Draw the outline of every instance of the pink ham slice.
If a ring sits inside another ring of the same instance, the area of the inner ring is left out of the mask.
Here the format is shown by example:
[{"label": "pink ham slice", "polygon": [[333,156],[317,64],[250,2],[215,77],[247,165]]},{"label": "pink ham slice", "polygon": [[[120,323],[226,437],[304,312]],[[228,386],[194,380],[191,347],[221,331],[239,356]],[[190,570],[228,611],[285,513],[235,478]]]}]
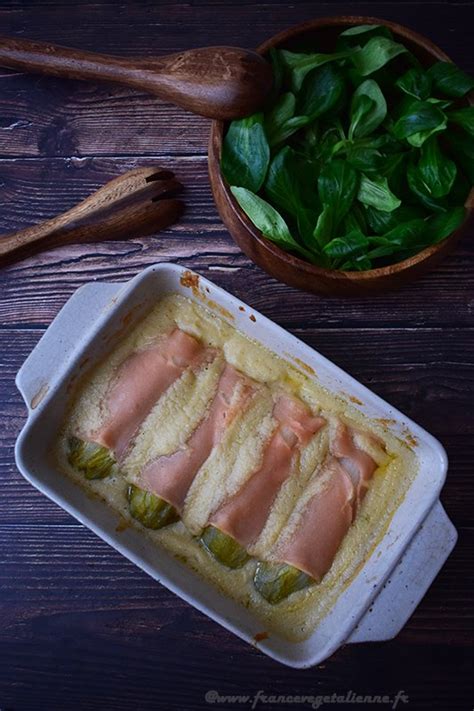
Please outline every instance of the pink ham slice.
[{"label": "pink ham slice", "polygon": [[140,475],[139,485],[170,503],[180,512],[183,506],[188,491],[198,471],[208,458],[213,448],[220,442],[225,431],[237,414],[244,409],[255,389],[254,383],[227,363],[219,380],[216,393],[207,415],[201,422],[189,439],[184,449],[180,449],[168,456],[162,456],[148,464]]},{"label": "pink ham slice", "polygon": [[348,473],[335,458],[330,458],[326,465],[324,473],[329,476],[326,487],[311,499],[302,514],[301,522],[289,540],[279,547],[276,552],[279,560],[287,563],[306,573],[318,581],[328,572],[341,543],[349,528],[353,519],[353,507],[354,487]]},{"label": "pink ham slice", "polygon": [[221,507],[217,511],[208,522],[230,536],[246,547],[256,539],[263,529],[273,503],[281,486],[292,473],[292,460],[298,447],[308,443],[310,439],[325,423],[324,418],[313,416],[308,408],[300,401],[282,394],[274,405],[273,414],[278,423],[264,450],[263,459],[259,467],[236,494]]},{"label": "pink ham slice", "polygon": [[193,337],[177,328],[150,348],[132,353],[120,366],[106,396],[105,406],[109,414],[104,424],[90,436],[92,440],[114,451],[116,457],[120,459],[126,451],[134,435],[157,401],[172,384],[178,379],[189,366],[199,364],[207,359],[212,360],[217,353],[211,349],[207,349]]},{"label": "pink ham slice", "polygon": [[[329,475],[327,486],[310,500],[302,515],[301,522],[289,541],[278,549],[277,554],[281,560],[292,565],[305,572],[316,580],[320,580],[329,570],[336,554],[356,514],[358,507],[366,492],[377,465],[370,455],[357,447],[354,441],[355,431],[339,420],[331,446],[332,455],[320,475]],[[383,445],[378,439],[374,438],[377,443]]]},{"label": "pink ham slice", "polygon": [[338,422],[333,440],[331,444],[331,449],[332,453],[340,462],[352,479],[355,489],[357,504],[360,504],[368,488],[370,480],[377,467],[376,463],[368,453],[358,448],[354,442],[354,437],[356,430],[352,429],[342,422]]}]

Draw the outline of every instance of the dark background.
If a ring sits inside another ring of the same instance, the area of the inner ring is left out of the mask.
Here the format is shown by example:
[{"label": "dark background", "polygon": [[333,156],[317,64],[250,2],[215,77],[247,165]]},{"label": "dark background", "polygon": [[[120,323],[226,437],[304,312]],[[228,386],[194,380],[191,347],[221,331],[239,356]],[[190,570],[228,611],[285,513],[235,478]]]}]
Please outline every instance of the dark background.
[{"label": "dark background", "polygon": [[[213,204],[206,173],[206,146],[210,123],[143,94],[119,87],[44,78],[0,69],[0,231],[16,230],[67,209],[110,178],[139,164],[170,166],[186,185],[187,212],[179,224],[153,238],[58,249],[0,271],[0,466],[2,490],[0,501],[0,707],[3,711],[203,709],[205,691],[250,695],[259,689],[278,694],[362,693],[391,694],[402,688],[410,697],[409,709],[472,709],[472,611],[473,489],[473,250],[471,234],[432,274],[397,293],[368,298],[335,299],[302,294],[273,280],[243,257],[222,225]],[[169,260],[195,268],[322,352],[438,437],[447,449],[451,464],[442,500],[460,535],[457,547],[405,629],[393,642],[347,646],[313,670],[299,671],[284,668],[231,635],[168,592],[27,484],[14,467],[13,445],[25,418],[25,409],[14,384],[15,373],[62,305],[79,286],[91,280],[126,280],[147,265]],[[0,2],[0,33],[49,40],[86,49],[128,55],[152,55],[207,44],[234,44],[252,48],[274,33],[303,20],[331,14],[368,14],[399,21],[432,38],[465,70],[474,72],[472,2],[260,3],[250,2],[49,2]],[[225,708],[250,708],[229,703]]]}]

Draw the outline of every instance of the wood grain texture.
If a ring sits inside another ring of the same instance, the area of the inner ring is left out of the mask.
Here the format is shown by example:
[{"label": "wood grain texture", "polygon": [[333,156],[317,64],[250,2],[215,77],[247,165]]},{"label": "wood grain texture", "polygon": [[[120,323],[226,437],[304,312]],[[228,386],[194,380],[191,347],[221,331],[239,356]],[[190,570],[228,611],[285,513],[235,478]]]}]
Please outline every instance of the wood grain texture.
[{"label": "wood grain texture", "polygon": [[30,0],[27,4],[2,2],[0,18],[3,34],[22,36],[124,56],[157,55],[198,46],[222,44],[253,48],[273,34],[290,26],[315,17],[356,14],[377,16],[400,22],[426,34],[464,67],[473,61],[470,51],[470,36],[471,2],[425,2],[423,11],[419,12],[419,2],[359,2],[356,7],[350,2],[279,2],[274,11],[273,2],[244,4],[232,2],[215,3],[211,2],[132,2],[112,3],[57,2],[40,3]]},{"label": "wood grain texture", "polygon": [[147,237],[176,222],[181,215],[184,207],[183,203],[175,197],[182,189],[182,185],[175,179],[173,173],[157,167],[141,167],[124,173],[108,182],[72,208],[50,219],[20,230],[2,236],[0,240],[0,268],[57,246],[103,241],[111,239],[122,239]]},{"label": "wood grain texture", "polygon": [[[69,156],[133,154],[142,155],[191,152],[204,154],[207,149],[208,122],[146,95],[113,86],[105,87],[16,73],[0,68],[0,156],[27,156],[48,155]],[[280,3],[274,11],[271,4],[247,6],[220,4],[216,23],[216,5],[203,3],[193,4],[168,2],[164,3],[125,3],[113,8],[106,4],[89,4],[86,11],[81,3],[29,5],[27,11],[15,4],[9,7],[0,6],[0,25],[4,34],[21,35],[124,56],[151,56],[196,46],[198,40],[208,44],[233,44],[253,48],[275,33],[300,22],[333,14],[354,14],[354,5],[349,3]],[[474,69],[470,36],[471,4],[434,3],[429,17],[418,11],[418,3],[393,3],[357,3],[357,13],[382,17],[403,23],[427,35],[468,72]]]},{"label": "wood grain texture", "polygon": [[[413,709],[461,709],[470,692],[468,646],[472,640],[472,612],[466,590],[455,573],[468,570],[468,559],[459,545],[445,568],[451,575],[451,585],[437,581],[407,627],[393,643],[343,647],[327,662],[310,671],[281,671],[281,667],[222,630],[153,581],[82,527],[56,527],[55,542],[44,527],[25,528],[0,528],[1,549],[16,551],[1,562],[9,580],[2,593],[10,613],[0,632],[0,663],[3,674],[31,683],[6,687],[2,702],[16,709],[32,709],[32,691],[45,702],[45,708],[63,710],[65,694],[68,700],[67,708],[164,709],[204,709],[204,693],[215,688],[222,694],[253,694],[259,689],[278,694],[321,694],[353,690],[365,694],[395,694],[400,688],[408,694]],[[446,597],[449,593],[452,607],[448,625]],[[35,645],[34,665],[28,650],[33,638]],[[472,529],[464,535],[474,544]]]},{"label": "wood grain texture", "polygon": [[91,81],[105,81],[119,83],[159,97],[193,113],[219,120],[230,120],[247,116],[260,109],[271,89],[273,81],[271,67],[256,52],[243,48],[219,46],[198,48],[156,57],[134,58],[88,52],[80,49],[15,37],[0,37],[0,65],[21,72],[50,75],[61,78]]},{"label": "wood grain texture", "polygon": [[[271,279],[240,253],[218,218],[208,183],[206,157],[209,122],[137,91],[0,70],[0,234],[24,228],[66,210],[119,173],[144,165],[161,165],[174,171],[185,186],[186,213],[178,224],[151,238],[59,248],[0,271],[0,478],[4,489],[0,498],[0,708],[4,711],[140,711],[250,708],[250,704],[205,704],[204,692],[252,695],[261,688],[268,694],[376,693],[393,695],[402,688],[411,699],[407,709],[472,709],[472,647],[474,632],[472,602],[474,412],[473,379],[474,248],[470,234],[433,273],[398,293],[370,298],[333,299],[303,294]],[[156,261],[174,261],[197,270],[287,328],[404,411],[439,438],[447,449],[451,467],[441,499],[461,534],[455,551],[398,639],[388,643],[347,646],[313,671],[284,669],[229,634],[158,585],[30,486],[14,468],[14,441],[25,420],[25,409],[14,384],[15,373],[62,305],[79,286],[91,280],[124,281]],[[232,44],[251,48],[287,26],[315,17],[354,12],[353,3],[192,1],[188,2],[69,2],[54,0],[5,0],[0,5],[1,32],[126,56],[153,56],[206,44]],[[430,37],[467,71],[473,71],[472,37],[473,3],[402,1],[357,3],[357,12],[396,20]],[[264,705],[257,708],[310,708],[310,705]]]},{"label": "wood grain texture", "polygon": [[[2,587],[2,601],[12,606],[12,617],[17,619],[31,607],[33,612],[50,614],[54,611],[85,614],[90,607],[97,612],[107,609],[147,608],[147,601],[160,609],[155,632],[166,623],[167,610],[188,610],[187,604],[159,585],[88,530],[79,525],[58,525],[53,529],[57,536],[52,540],[49,526],[35,525],[0,526],[0,544],[4,552],[0,562],[6,577]],[[458,631],[462,645],[472,643],[474,638],[474,618],[467,589],[458,573],[467,565],[474,543],[474,528],[462,530],[460,543],[446,567],[445,575],[434,584],[427,596],[425,605],[415,612],[413,628],[404,630],[398,638],[402,641],[410,639],[421,644],[428,639],[436,643],[448,642]],[[0,629],[0,642],[4,643],[12,633],[9,625]],[[80,599],[70,600],[68,592],[81,589]],[[470,570],[464,572],[470,585],[474,584],[474,573]],[[184,631],[184,636],[193,639],[193,628]],[[443,621],[447,607],[450,611],[449,622]],[[104,621],[98,621],[98,628],[107,626]],[[136,623],[129,622],[132,633]],[[243,644],[235,641],[236,650]],[[449,593],[449,606],[445,601]]]},{"label": "wood grain texture", "polygon": [[285,327],[293,328],[306,325],[333,327],[358,325],[379,327],[400,326],[469,326],[472,322],[474,299],[472,288],[474,280],[474,245],[469,234],[464,238],[454,253],[446,258],[432,273],[404,288],[402,292],[370,297],[328,299],[300,292],[270,278],[242,255],[219,220],[210,191],[205,157],[147,157],[142,158],[26,159],[0,161],[0,233],[22,228],[66,210],[116,175],[141,165],[158,165],[171,169],[184,186],[185,214],[178,224],[152,238],[59,248],[29,260],[25,260],[0,273],[0,319],[3,324],[11,326],[22,324],[44,325],[49,323],[74,290],[87,281],[98,279],[125,281],[148,265],[162,261],[173,261],[191,266]]}]

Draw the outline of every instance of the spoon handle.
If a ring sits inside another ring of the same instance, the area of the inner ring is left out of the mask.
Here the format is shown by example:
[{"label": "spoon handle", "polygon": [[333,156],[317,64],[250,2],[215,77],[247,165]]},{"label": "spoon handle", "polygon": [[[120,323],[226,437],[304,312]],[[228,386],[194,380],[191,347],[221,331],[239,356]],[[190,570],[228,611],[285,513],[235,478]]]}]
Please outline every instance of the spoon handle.
[{"label": "spoon handle", "polygon": [[0,66],[74,79],[103,80],[118,82],[140,90],[145,90],[195,113],[215,119],[225,120],[249,115],[259,108],[266,99],[272,84],[271,66],[256,52],[234,47],[211,47],[194,49],[160,57],[140,58],[119,57],[89,52],[26,39],[0,37]]},{"label": "spoon handle", "polygon": [[[123,58],[95,53],[33,40],[7,37],[0,37],[0,64],[10,68],[74,79],[99,80],[117,81],[128,85],[141,87],[142,83],[140,75],[141,61],[130,58]],[[162,68],[159,60],[153,59],[153,64],[157,72]]]},{"label": "spoon handle", "polygon": [[123,239],[131,237],[140,237],[155,233],[176,221],[181,213],[183,206],[181,201],[168,197],[182,187],[170,171],[161,170],[156,167],[142,167],[129,171],[110,181],[84,200],[69,210],[53,218],[20,231],[0,236],[0,267],[48,248],[74,243],[97,242],[109,239]]}]

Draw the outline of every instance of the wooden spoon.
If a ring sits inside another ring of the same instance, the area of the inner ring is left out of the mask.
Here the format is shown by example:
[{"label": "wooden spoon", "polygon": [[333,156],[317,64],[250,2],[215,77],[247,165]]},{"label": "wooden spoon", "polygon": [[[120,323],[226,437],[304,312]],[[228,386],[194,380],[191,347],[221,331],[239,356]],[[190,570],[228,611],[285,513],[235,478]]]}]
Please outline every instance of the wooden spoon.
[{"label": "wooden spoon", "polygon": [[175,179],[171,171],[163,170],[156,167],[142,167],[129,171],[107,183],[83,201],[63,214],[39,224],[14,233],[0,236],[0,267],[47,248],[72,243],[97,242],[108,239],[120,239],[143,236],[155,233],[173,223],[177,220],[183,209],[183,203],[176,199],[167,197],[182,188],[181,183]]},{"label": "wooden spoon", "polygon": [[124,58],[104,55],[23,39],[0,37],[0,65],[12,68],[76,79],[105,80],[117,82],[142,90],[146,90],[197,114],[220,120],[227,120],[251,114],[263,104],[271,88],[272,74],[270,65],[256,52],[232,47],[214,47],[194,49],[164,56],[159,58]]}]

